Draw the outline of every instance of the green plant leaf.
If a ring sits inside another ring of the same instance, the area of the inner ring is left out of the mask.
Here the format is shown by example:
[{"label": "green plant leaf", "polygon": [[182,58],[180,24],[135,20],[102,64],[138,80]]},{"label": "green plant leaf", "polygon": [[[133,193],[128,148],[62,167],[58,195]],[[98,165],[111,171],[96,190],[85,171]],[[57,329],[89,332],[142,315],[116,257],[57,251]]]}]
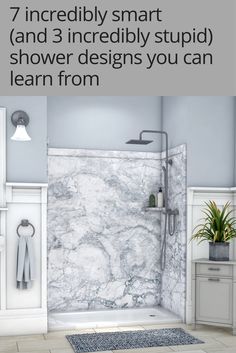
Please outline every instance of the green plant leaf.
[{"label": "green plant leaf", "polygon": [[193,230],[193,234],[191,240],[197,240],[199,243],[203,241],[222,242],[226,242],[236,237],[236,218],[232,216],[233,209],[230,210],[231,205],[229,201],[223,206],[222,210],[218,207],[214,201],[205,202],[206,208],[201,211],[206,216],[199,221],[205,220],[204,222],[199,224],[195,226]]}]

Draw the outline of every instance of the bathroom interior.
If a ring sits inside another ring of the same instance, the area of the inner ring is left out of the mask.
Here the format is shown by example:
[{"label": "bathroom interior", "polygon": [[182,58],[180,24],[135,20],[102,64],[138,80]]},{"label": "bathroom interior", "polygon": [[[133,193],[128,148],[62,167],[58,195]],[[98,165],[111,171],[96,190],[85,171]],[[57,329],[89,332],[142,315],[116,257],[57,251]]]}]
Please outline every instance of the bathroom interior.
[{"label": "bathroom interior", "polygon": [[[205,203],[213,199],[220,208],[228,201],[235,215],[236,206],[236,97],[221,96],[49,96],[0,96],[0,321],[0,336],[37,335],[68,330],[101,330],[105,328],[144,326],[189,325],[193,323],[193,273],[195,259],[208,258],[208,244],[190,241],[194,228],[199,221]],[[20,232],[31,235],[34,249],[34,277],[32,286],[21,291],[16,285],[17,247]],[[24,141],[17,141],[13,116],[19,117],[19,111],[26,112],[27,124],[22,123],[28,134]],[[220,322],[223,327],[236,330],[235,314]],[[236,265],[236,246],[234,240],[230,244],[230,266]],[[232,278],[232,297],[236,297],[236,278]],[[57,347],[57,351],[52,349],[40,350],[47,352],[70,352]],[[219,326],[213,322],[216,331]],[[199,323],[204,323],[204,319],[199,319]]]}]

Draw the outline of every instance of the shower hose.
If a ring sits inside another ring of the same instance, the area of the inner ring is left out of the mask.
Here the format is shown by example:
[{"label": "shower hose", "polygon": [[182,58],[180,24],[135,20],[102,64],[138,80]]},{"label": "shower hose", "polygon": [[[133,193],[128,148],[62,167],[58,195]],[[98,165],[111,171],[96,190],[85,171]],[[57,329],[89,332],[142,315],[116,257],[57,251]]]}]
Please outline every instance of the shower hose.
[{"label": "shower hose", "polygon": [[[164,226],[164,234],[162,243],[161,248],[161,254],[160,258],[161,266],[161,270],[164,271],[166,264],[166,245],[167,229],[170,236],[172,236],[174,235],[176,228],[176,214],[170,214],[167,209],[166,213],[165,211]],[[173,217],[173,223],[171,227],[171,224],[171,217]]]}]

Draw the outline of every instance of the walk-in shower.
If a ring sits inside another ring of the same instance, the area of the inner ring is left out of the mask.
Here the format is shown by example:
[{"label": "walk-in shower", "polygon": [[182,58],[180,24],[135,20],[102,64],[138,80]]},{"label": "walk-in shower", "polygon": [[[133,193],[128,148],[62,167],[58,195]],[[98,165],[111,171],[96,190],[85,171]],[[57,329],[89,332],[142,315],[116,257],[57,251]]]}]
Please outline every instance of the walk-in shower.
[{"label": "walk-in shower", "polygon": [[168,139],[168,133],[164,131],[154,130],[142,130],[139,135],[139,139],[132,139],[126,142],[126,144],[145,145],[149,144],[153,142],[153,140],[148,140],[143,138],[143,135],[147,133],[164,135],[165,139],[165,164],[162,168],[164,175],[164,196],[164,202],[165,200],[163,214],[164,212],[164,230],[163,239],[161,247],[161,269],[164,270],[166,263],[166,241],[167,231],[170,236],[173,236],[176,230],[176,218],[179,213],[178,209],[173,209],[169,208],[169,188],[168,184],[169,166],[172,166],[172,159],[169,159],[168,150],[169,152]]},{"label": "walk-in shower", "polygon": [[[168,136],[163,133],[163,145],[167,142],[163,152],[70,149],[48,149],[49,188],[48,193],[48,305],[50,329],[112,326],[177,322],[185,319],[185,300],[186,208],[186,146],[176,146],[168,151]],[[156,191],[163,184],[163,195],[166,200],[165,208],[147,209],[148,196]],[[138,142],[147,144],[151,139],[148,131],[137,136]],[[175,227],[172,212],[176,207],[180,211],[176,219],[176,229],[172,238],[168,234],[173,232]],[[163,264],[165,249],[166,253],[165,271],[161,269],[161,251]],[[163,243],[164,232],[166,237]]]}]

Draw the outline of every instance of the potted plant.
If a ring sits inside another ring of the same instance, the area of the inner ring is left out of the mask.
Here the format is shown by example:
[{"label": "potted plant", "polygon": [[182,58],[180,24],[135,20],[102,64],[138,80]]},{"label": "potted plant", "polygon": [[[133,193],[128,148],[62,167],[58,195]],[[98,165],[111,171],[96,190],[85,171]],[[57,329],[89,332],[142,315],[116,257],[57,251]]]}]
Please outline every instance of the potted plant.
[{"label": "potted plant", "polygon": [[236,218],[232,216],[233,210],[230,210],[230,204],[231,203],[227,202],[222,209],[223,210],[219,209],[214,201],[209,201],[206,205],[207,207],[203,211],[204,215],[205,213],[204,223],[198,225],[194,228],[194,232],[192,239],[198,240],[200,243],[204,241],[209,241],[209,260],[218,261],[229,261],[229,241],[236,237],[236,230],[235,226],[236,222]]}]

